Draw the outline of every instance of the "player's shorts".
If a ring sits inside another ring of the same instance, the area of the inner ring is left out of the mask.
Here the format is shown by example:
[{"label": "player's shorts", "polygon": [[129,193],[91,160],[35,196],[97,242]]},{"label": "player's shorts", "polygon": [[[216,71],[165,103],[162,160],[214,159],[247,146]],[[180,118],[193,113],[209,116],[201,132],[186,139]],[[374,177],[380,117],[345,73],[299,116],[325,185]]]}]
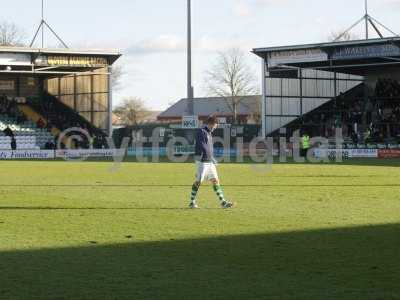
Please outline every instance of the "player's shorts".
[{"label": "player's shorts", "polygon": [[212,179],[218,180],[218,176],[216,167],[214,163],[210,162],[204,162],[196,161],[196,171],[197,169],[196,176],[196,181],[201,182],[205,180],[214,180]]}]

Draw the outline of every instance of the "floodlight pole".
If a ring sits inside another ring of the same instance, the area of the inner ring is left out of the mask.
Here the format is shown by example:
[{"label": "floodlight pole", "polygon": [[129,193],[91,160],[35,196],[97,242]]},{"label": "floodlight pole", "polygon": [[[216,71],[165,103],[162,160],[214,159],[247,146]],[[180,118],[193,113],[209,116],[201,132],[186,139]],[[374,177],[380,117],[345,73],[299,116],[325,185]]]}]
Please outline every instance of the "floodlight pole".
[{"label": "floodlight pole", "polygon": [[188,112],[189,116],[194,114],[194,102],[193,104],[194,93],[192,83],[192,46],[191,25],[191,0],[187,0],[187,88],[188,108]]},{"label": "floodlight pole", "polygon": [[369,33],[368,24],[369,20],[368,7],[368,0],[365,0],[365,22],[366,36],[366,40],[370,39],[369,38]]},{"label": "floodlight pole", "polygon": [[369,15],[368,8],[368,0],[365,0],[365,15],[354,24],[337,37],[334,41],[338,41],[354,28],[356,26],[362,23],[362,21],[365,21],[365,36],[367,41],[369,38],[369,24],[371,24],[373,28],[380,37],[382,38],[384,37],[382,34],[379,30],[375,23],[379,24],[381,26],[395,36],[398,37],[399,35],[394,32],[374,18],[373,17]]},{"label": "floodlight pole", "polygon": [[44,0],[41,0],[41,21],[42,27],[41,25],[42,29],[42,48],[44,48],[44,28],[43,24],[44,20]]},{"label": "floodlight pole", "polygon": [[44,27],[46,26],[51,32],[65,48],[69,48],[67,45],[57,34],[45,20],[44,17],[44,0],[41,0],[41,20],[39,25],[32,40],[30,44],[30,47],[32,47],[40,31],[41,31],[41,47],[44,48]]}]

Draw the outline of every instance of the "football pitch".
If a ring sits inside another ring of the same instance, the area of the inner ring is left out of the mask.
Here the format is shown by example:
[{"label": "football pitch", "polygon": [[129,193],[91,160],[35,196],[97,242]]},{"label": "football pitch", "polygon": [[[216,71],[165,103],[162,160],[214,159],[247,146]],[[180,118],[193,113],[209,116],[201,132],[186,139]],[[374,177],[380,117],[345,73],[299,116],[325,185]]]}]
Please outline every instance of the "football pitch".
[{"label": "football pitch", "polygon": [[187,209],[194,173],[193,164],[160,164],[123,163],[118,170],[111,170],[112,164],[108,162],[32,162],[2,161],[0,176],[0,299],[400,299],[400,174],[399,161],[334,164],[277,164],[268,172],[257,170],[247,164],[222,164],[218,167],[226,197],[238,204],[233,210],[222,210],[219,206],[211,186],[202,186],[199,195],[200,210]]}]

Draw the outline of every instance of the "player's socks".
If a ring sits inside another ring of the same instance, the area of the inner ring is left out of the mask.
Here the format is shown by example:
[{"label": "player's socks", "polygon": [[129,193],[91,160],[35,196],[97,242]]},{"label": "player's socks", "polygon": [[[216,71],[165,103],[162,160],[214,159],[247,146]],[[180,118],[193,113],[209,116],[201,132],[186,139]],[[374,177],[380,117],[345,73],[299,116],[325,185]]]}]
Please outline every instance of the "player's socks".
[{"label": "player's socks", "polygon": [[191,203],[195,203],[196,198],[199,188],[199,187],[194,184],[193,183],[191,195],[190,199]]},{"label": "player's socks", "polygon": [[213,185],[213,188],[219,199],[222,203],[225,202],[226,202],[222,188],[220,185]]},{"label": "player's socks", "polygon": [[197,209],[200,207],[195,203],[197,202],[192,202],[189,204],[189,208],[192,209]]}]

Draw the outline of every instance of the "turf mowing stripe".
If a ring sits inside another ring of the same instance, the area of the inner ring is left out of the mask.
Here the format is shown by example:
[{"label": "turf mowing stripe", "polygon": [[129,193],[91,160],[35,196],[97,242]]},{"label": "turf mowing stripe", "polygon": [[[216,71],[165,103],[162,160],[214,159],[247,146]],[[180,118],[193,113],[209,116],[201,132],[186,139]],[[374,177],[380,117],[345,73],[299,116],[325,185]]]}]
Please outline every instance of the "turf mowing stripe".
[{"label": "turf mowing stripe", "polygon": [[[52,188],[56,187],[77,188],[85,188],[92,187],[101,188],[101,187],[105,188],[124,187],[128,188],[159,187],[167,187],[169,188],[174,187],[178,188],[182,187],[187,188],[192,186],[190,185],[175,185],[150,184],[146,185],[146,184],[135,185],[130,185],[0,185],[0,188],[11,187],[33,187]],[[400,187],[400,184],[338,184],[329,184],[297,185],[276,185],[272,184],[258,185],[248,185],[250,184],[242,185],[234,185],[224,184],[223,187]]]}]

